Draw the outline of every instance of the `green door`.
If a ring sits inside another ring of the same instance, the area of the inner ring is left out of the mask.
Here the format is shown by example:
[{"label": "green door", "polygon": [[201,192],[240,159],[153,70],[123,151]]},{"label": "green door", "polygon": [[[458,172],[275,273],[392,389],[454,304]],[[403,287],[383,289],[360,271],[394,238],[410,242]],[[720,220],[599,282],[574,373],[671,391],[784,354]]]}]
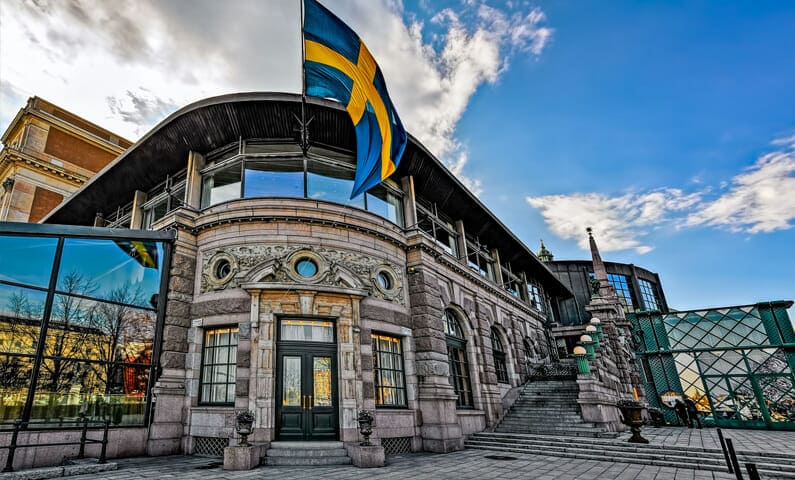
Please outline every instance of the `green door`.
[{"label": "green door", "polygon": [[296,329],[300,332],[303,323],[313,323],[316,330],[318,323],[333,325],[329,322],[294,320],[282,320],[281,337],[289,340],[280,340],[277,349],[277,438],[281,440],[335,440],[338,436],[338,412],[336,370],[336,344],[313,341],[309,328],[309,335],[298,335],[298,338],[309,341],[295,340]]}]

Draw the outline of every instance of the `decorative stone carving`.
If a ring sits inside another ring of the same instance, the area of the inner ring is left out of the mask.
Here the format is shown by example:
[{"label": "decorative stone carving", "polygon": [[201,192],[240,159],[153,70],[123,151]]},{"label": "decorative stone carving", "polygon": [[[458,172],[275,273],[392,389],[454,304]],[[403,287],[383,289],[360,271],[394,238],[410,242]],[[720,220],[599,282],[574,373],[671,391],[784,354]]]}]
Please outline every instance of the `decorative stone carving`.
[{"label": "decorative stone carving", "polygon": [[[401,273],[403,269],[370,256],[353,252],[319,247],[294,246],[259,244],[228,246],[216,253],[204,252],[203,259],[201,288],[202,292],[236,287],[246,282],[292,283],[310,285],[323,285],[352,288],[366,288],[376,297],[403,304],[405,303],[404,277]],[[231,277],[221,282],[213,275],[220,259],[225,259],[231,263],[234,273]],[[305,258],[313,261],[317,266],[317,274],[307,277],[301,276],[295,271],[296,263]],[[378,281],[378,274],[383,272],[390,276],[392,284],[386,289]]]},{"label": "decorative stone carving", "polygon": [[235,257],[224,251],[219,251],[210,257],[205,263],[204,268],[202,268],[202,291],[225,289],[238,271],[238,265]]}]

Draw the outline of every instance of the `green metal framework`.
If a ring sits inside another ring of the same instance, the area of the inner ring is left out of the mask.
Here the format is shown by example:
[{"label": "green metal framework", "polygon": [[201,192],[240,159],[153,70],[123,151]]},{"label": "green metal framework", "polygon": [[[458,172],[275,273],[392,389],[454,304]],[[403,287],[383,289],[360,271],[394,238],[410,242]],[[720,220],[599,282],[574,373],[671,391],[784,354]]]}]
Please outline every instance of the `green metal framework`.
[{"label": "green metal framework", "polygon": [[782,301],[699,311],[683,311],[664,314],[657,312],[636,312],[626,314],[633,326],[633,346],[643,371],[644,385],[650,406],[662,409],[668,421],[676,422],[676,413],[659,399],[663,393],[672,392],[690,397],[705,416],[705,423],[725,427],[760,428],[795,430],[795,333],[786,310],[794,304]]}]

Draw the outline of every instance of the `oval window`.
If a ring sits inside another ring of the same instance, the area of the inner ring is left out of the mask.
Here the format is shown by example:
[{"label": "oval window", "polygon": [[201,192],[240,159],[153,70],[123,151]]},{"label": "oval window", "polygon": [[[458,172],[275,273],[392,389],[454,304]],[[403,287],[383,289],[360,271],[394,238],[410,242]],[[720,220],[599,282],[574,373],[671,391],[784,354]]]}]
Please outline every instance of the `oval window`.
[{"label": "oval window", "polygon": [[225,259],[221,259],[216,263],[215,270],[215,276],[217,280],[222,280],[229,276],[231,272],[232,267],[230,262]]},{"label": "oval window", "polygon": [[295,266],[295,270],[300,276],[308,278],[316,275],[318,271],[318,267],[316,263],[312,260],[308,258],[303,258],[296,262]]},{"label": "oval window", "polygon": [[378,283],[383,290],[391,290],[393,287],[393,281],[391,276],[385,271],[382,271],[377,274],[376,280],[377,278]]}]

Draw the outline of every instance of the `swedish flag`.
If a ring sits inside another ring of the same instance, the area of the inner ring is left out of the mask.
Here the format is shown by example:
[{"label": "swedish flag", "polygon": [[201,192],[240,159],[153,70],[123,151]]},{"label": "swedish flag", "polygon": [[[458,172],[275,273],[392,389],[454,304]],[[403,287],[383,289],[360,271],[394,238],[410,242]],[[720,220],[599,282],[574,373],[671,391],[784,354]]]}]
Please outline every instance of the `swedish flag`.
[{"label": "swedish flag", "polygon": [[357,167],[351,199],[371,188],[390,176],[396,170],[407,143],[408,136],[389,97],[381,70],[357,34],[316,0],[305,0],[304,38],[305,54],[305,91],[307,95],[326,98],[333,98],[345,104],[355,126],[357,142]]},{"label": "swedish flag", "polygon": [[154,242],[137,240],[116,240],[113,242],[145,268],[158,268],[158,251],[157,244]]}]

